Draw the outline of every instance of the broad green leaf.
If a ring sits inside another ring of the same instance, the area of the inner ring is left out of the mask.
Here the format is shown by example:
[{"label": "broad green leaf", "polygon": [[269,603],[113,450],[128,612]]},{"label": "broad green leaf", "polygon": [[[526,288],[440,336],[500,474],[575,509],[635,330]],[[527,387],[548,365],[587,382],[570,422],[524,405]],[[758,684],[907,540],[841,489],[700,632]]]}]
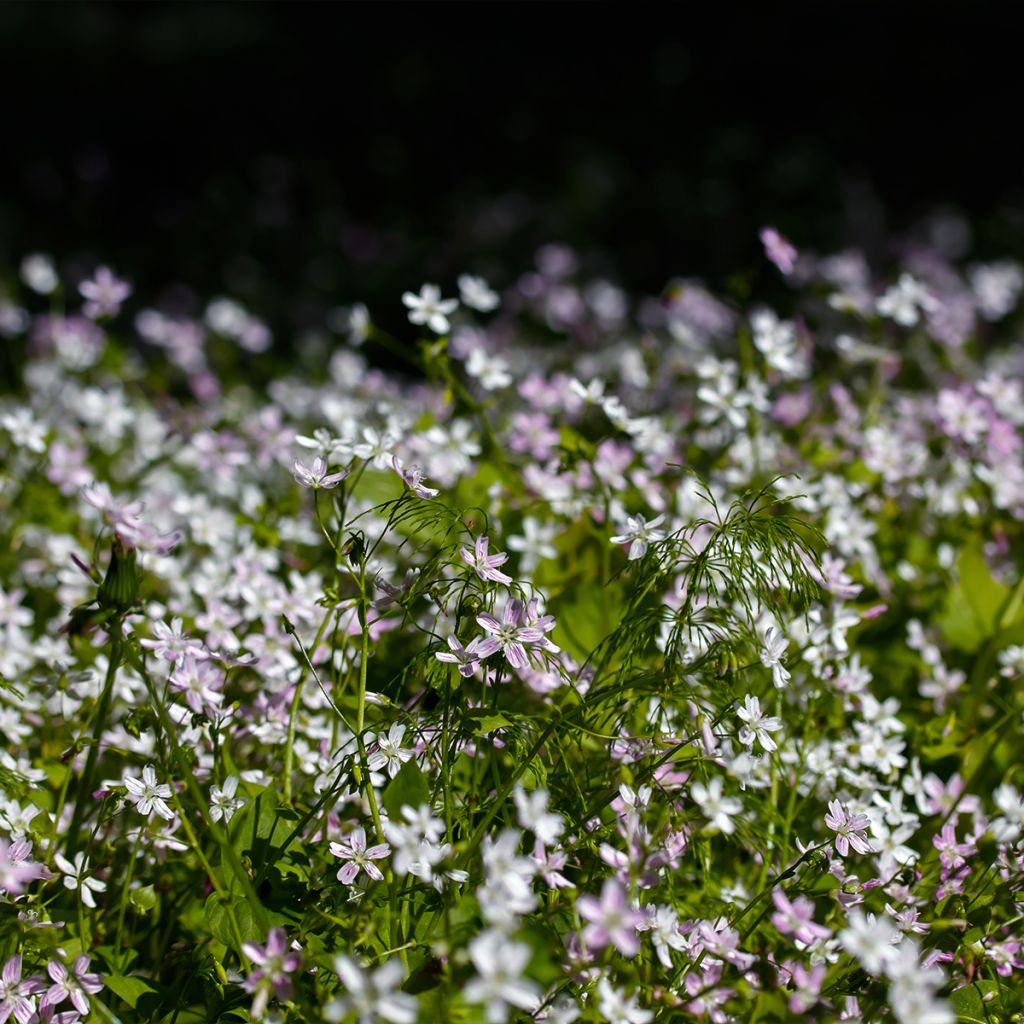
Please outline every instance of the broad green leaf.
[{"label": "broad green leaf", "polygon": [[401,808],[406,805],[415,808],[430,801],[430,789],[426,777],[414,761],[408,761],[402,767],[395,777],[388,784],[383,792],[382,802],[390,817],[397,820],[401,815]]},{"label": "broad green leaf", "polygon": [[116,974],[103,975],[104,984],[134,1010],[140,998],[157,990],[151,983],[144,979],[136,976],[127,976]]},{"label": "broad green leaf", "polygon": [[999,983],[991,980],[981,980],[965,986],[952,992],[949,998],[950,1005],[957,1015],[957,1020],[963,1024],[990,1024],[999,1017],[998,1010],[999,994],[1001,990]]},{"label": "broad green leaf", "polygon": [[1009,600],[1011,593],[1008,587],[993,578],[985,561],[981,536],[975,535],[968,541],[957,561],[957,582],[948,593],[938,624],[946,640],[960,649],[972,653],[977,651],[983,643],[998,632],[1000,613]]},{"label": "broad green leaf", "polygon": [[[240,952],[238,942],[234,933],[224,900],[218,893],[212,893],[207,900],[205,906],[205,916],[207,925],[213,937],[235,951]],[[243,942],[263,942],[266,937],[256,923],[251,906],[245,897],[229,897]]]}]

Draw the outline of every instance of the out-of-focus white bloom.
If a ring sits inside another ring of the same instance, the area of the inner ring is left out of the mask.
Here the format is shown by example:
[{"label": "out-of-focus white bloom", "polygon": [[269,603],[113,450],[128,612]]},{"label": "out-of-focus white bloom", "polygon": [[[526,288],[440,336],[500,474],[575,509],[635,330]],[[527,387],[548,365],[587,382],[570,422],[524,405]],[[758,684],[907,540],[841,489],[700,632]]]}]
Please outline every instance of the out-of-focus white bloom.
[{"label": "out-of-focus white bloom", "polygon": [[408,319],[415,325],[426,325],[437,334],[447,333],[450,329],[450,322],[448,318],[458,307],[458,299],[441,299],[441,289],[436,284],[423,284],[418,295],[408,291],[403,294],[402,301],[409,310]]}]

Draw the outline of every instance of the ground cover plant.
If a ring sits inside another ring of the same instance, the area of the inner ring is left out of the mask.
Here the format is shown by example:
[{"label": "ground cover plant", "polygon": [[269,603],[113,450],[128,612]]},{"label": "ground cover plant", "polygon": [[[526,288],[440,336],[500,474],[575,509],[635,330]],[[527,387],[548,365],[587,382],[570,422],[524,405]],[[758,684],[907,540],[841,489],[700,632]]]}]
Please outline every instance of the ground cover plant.
[{"label": "ground cover plant", "polygon": [[907,247],[897,268],[875,275],[859,253],[803,254],[768,227],[760,281],[782,296],[779,313],[757,302],[747,278],[719,297],[694,280],[671,280],[660,297],[638,298],[583,274],[573,251],[553,245],[501,292],[469,273],[447,287],[418,283],[401,297],[411,334],[392,338],[359,302],[337,311],[297,364],[260,383],[272,340],[257,312],[215,295],[191,316],[158,309],[110,267],[74,279],[38,253],[6,276],[0,308],[6,387],[0,402],[0,1022],[413,1022],[896,1021],[906,1024],[1019,1020],[1024,803],[1020,748],[1024,646],[1021,268],[1011,262],[954,266],[935,251]]}]

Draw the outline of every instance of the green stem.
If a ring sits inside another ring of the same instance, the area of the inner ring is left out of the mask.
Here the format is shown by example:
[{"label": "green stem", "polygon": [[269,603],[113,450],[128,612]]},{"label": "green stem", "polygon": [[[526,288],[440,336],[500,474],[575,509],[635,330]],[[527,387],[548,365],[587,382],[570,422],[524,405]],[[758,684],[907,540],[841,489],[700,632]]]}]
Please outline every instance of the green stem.
[{"label": "green stem", "polygon": [[[142,660],[129,655],[129,659],[140,674],[146,686],[180,774],[204,821],[205,825],[232,871],[242,891],[251,904],[255,922],[262,933],[267,934],[270,926],[266,912],[238,855],[227,835],[213,819],[206,799],[194,776],[191,767],[185,759],[175,733],[176,727],[159,697],[152,679]],[[183,810],[181,817],[184,828],[192,836],[191,829]],[[211,884],[217,885],[216,879],[211,875]]]},{"label": "green stem", "polygon": [[107,725],[116,674],[122,659],[124,642],[121,633],[122,625],[119,616],[110,625],[111,643],[107,671],[94,723],[92,740],[76,798],[75,806],[67,838],[66,858],[72,858],[79,847],[79,832],[86,813],[86,804],[92,793],[96,768],[103,736]]}]

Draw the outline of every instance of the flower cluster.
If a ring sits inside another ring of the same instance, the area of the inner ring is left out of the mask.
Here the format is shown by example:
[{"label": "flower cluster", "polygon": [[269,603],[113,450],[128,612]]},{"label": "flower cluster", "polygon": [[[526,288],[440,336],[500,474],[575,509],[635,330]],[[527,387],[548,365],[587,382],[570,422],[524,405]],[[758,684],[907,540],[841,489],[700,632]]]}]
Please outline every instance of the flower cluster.
[{"label": "flower cluster", "polygon": [[[40,253],[0,283],[0,324],[11,369],[0,403],[0,1022],[150,1021],[417,1022],[838,1020],[911,1024],[1018,1019],[1024,963],[1024,782],[1017,744],[1024,708],[1024,349],[1020,343],[1022,268],[1007,262],[956,265],[935,250],[903,245],[903,265],[878,276],[861,253],[812,254],[766,227],[764,268],[733,294],[782,293],[776,308],[719,297],[698,280],[671,280],[659,296],[631,297],[611,281],[586,279],[576,253],[551,245],[504,290],[473,274],[395,296],[403,337],[390,337],[359,302],[312,339],[280,364],[268,325],[233,299],[214,297],[196,317],[154,306],[107,266],[78,281]],[[380,368],[389,353],[403,356],[403,374]]]}]

